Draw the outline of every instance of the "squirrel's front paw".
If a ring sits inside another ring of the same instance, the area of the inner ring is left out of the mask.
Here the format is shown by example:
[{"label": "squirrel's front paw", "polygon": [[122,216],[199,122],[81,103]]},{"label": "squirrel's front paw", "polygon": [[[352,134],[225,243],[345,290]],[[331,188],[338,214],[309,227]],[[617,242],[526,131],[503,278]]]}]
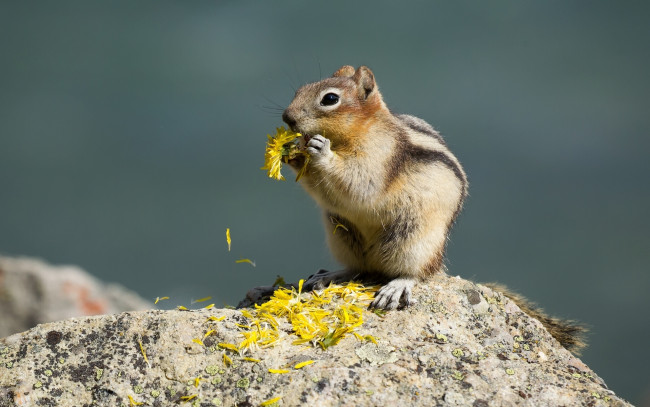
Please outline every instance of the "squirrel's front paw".
[{"label": "squirrel's front paw", "polygon": [[307,140],[305,144],[307,153],[308,152],[313,160],[317,161],[326,160],[332,157],[333,153],[330,147],[330,140],[319,134],[311,137]]},{"label": "squirrel's front paw", "polygon": [[400,307],[407,307],[416,304],[411,292],[411,291],[416,281],[411,278],[397,278],[385,285],[376,293],[374,301],[371,304],[369,308],[374,309],[380,309],[391,310]]}]

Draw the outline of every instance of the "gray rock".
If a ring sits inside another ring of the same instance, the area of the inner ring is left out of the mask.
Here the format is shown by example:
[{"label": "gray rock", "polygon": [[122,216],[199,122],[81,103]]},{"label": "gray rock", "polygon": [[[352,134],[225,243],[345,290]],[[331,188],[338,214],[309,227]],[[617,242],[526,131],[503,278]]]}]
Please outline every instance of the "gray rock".
[{"label": "gray rock", "polygon": [[[246,355],[220,348],[219,343],[238,343],[242,340],[241,325],[247,322],[241,310],[217,309],[186,311],[145,311],[76,319],[40,325],[26,332],[0,340],[0,406],[40,405],[57,406],[129,406],[132,402],[150,406],[164,406],[186,401],[189,406],[212,406],[259,405],[264,401],[280,396],[279,406],[419,406],[448,405],[473,406],[625,406],[629,404],[615,395],[596,374],[549,335],[538,321],[523,314],[514,303],[487,288],[462,279],[440,274],[413,291],[418,303],[409,309],[390,312],[382,316],[366,311],[360,334],[374,336],[378,343],[360,342],[351,334],[327,349],[292,344],[295,338],[288,323],[280,321],[281,340],[273,347],[253,350]],[[295,370],[295,364],[306,359],[315,363]],[[289,369],[287,374],[273,374],[268,369]],[[225,365],[224,353],[232,359],[232,365]],[[226,317],[220,321],[209,320],[209,316]],[[256,358],[259,362],[245,360],[244,356]]]},{"label": "gray rock", "polygon": [[151,308],[152,304],[142,299],[136,294],[119,285],[103,283],[76,266],[54,266],[33,258],[0,256],[0,330],[0,338],[26,330],[38,324],[81,316],[117,313],[130,310],[142,310]]}]

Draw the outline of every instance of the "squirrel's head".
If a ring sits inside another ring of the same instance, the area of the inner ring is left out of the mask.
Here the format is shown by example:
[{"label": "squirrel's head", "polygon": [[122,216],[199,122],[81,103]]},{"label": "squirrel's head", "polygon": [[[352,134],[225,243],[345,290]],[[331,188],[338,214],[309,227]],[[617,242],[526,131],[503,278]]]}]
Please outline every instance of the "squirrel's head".
[{"label": "squirrel's head", "polygon": [[383,110],[388,112],[377,87],[373,73],[369,68],[362,66],[355,70],[352,66],[346,65],[337,70],[332,77],[302,86],[296,93],[292,102],[284,112],[282,118],[293,131],[299,132],[306,136],[320,134],[332,141],[332,148],[336,150],[337,146],[351,142],[355,137],[364,135],[367,129],[378,117],[377,113]]}]

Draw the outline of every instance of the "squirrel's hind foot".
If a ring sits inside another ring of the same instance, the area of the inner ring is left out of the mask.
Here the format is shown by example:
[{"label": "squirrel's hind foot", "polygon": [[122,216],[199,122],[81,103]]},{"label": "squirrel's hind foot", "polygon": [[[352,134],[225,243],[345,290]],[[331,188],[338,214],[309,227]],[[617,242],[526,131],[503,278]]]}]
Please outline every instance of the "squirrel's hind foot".
[{"label": "squirrel's hind foot", "polygon": [[317,273],[310,276],[308,278],[303,285],[303,291],[307,291],[324,289],[326,287],[331,283],[336,283],[354,280],[359,274],[345,270],[329,271],[321,268]]}]

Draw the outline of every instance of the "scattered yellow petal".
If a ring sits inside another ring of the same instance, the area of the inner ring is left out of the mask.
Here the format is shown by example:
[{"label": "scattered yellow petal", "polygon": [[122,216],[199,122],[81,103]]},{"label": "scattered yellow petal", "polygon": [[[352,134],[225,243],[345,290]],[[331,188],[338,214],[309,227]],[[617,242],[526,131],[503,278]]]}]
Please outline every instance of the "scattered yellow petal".
[{"label": "scattered yellow petal", "polygon": [[370,335],[365,335],[364,338],[365,339],[368,341],[373,342],[375,344],[377,344],[377,342],[376,338]]},{"label": "scattered yellow petal", "polygon": [[210,296],[206,297],[190,302],[193,304],[196,303],[204,302],[213,298]]},{"label": "scattered yellow petal", "polygon": [[284,369],[269,369],[267,370],[271,373],[278,374],[285,374],[290,372],[290,370]]},{"label": "scattered yellow petal", "polygon": [[314,346],[318,345],[325,349],[336,344],[348,335],[353,334],[361,341],[365,340],[372,341],[354,332],[362,324],[366,306],[371,303],[379,286],[364,286],[358,283],[351,282],[344,285],[332,284],[325,289],[314,292],[303,293],[304,281],[300,281],[297,286],[289,288],[278,287],[269,300],[261,305],[256,304],[253,310],[243,310],[241,314],[247,318],[248,325],[236,324],[242,329],[241,334],[244,338],[238,345],[238,349],[244,351],[256,348],[264,348],[272,346],[286,335],[280,328],[279,318],[283,318],[291,325],[293,334],[298,337],[291,342],[297,345],[310,344]]},{"label": "scattered yellow petal", "polygon": [[227,317],[225,316],[217,317],[213,316],[211,316],[207,318],[207,320],[212,321],[222,321]]},{"label": "scattered yellow petal", "polygon": [[281,400],[282,397],[276,397],[265,401],[260,404],[260,406],[268,406],[277,402],[280,400]]},{"label": "scattered yellow petal", "polygon": [[142,402],[136,402],[131,395],[128,395],[129,401],[131,406],[137,406],[145,404]]},{"label": "scattered yellow petal", "polygon": [[214,333],[215,331],[216,330],[212,329],[208,331],[207,331],[204,336],[203,339],[207,338],[210,334]]},{"label": "scattered yellow petal", "polygon": [[189,311],[187,310],[189,309],[184,306],[178,306],[177,309],[181,311]]},{"label": "scattered yellow petal", "polygon": [[349,231],[349,229],[344,225],[340,223],[337,223],[335,226],[334,231],[333,229],[333,233],[334,235],[339,227],[346,231]]},{"label": "scattered yellow petal", "polygon": [[198,388],[201,380],[203,379],[200,377],[196,377],[194,380],[194,384],[196,388]]},{"label": "scattered yellow petal", "polygon": [[194,338],[193,340],[192,338],[192,342],[196,343],[202,346],[205,346],[203,342],[201,342],[203,341],[197,338]]},{"label": "scattered yellow petal", "polygon": [[169,298],[171,297],[166,296],[164,297],[156,297],[156,299],[154,303],[155,306],[159,301],[170,299]]},{"label": "scattered yellow petal", "polygon": [[252,265],[254,267],[256,266],[255,262],[247,258],[243,258],[245,259],[240,259],[235,261],[235,263],[248,263]]},{"label": "scattered yellow petal", "polygon": [[223,360],[224,364],[228,367],[232,365],[232,359],[229,357],[224,353],[223,356]]},{"label": "scattered yellow petal", "polygon": [[228,247],[228,251],[232,250],[231,249],[231,241],[230,230],[228,227],[226,230],[226,238]]},{"label": "scattered yellow petal", "polygon": [[192,395],[184,396],[180,397],[181,400],[186,401],[190,401],[196,398],[198,396],[196,394]]},{"label": "scattered yellow petal", "polygon": [[220,343],[217,345],[221,348],[230,350],[236,352],[238,352],[238,350],[237,346],[234,345],[229,343]]},{"label": "scattered yellow petal", "polygon": [[299,363],[294,366],[294,369],[301,369],[303,367],[311,364],[314,363],[314,360],[310,360],[306,361]]},{"label": "scattered yellow petal", "polygon": [[246,361],[257,363],[258,363],[262,360],[258,359],[257,359],[249,357],[243,357],[242,359]]},{"label": "scattered yellow petal", "polygon": [[149,364],[149,362],[147,357],[146,352],[143,346],[141,341],[139,340],[138,339],[138,343],[140,347],[141,351],[142,354],[144,359],[147,364],[148,366]]},{"label": "scattered yellow petal", "polygon": [[202,308],[206,309],[210,309],[214,307],[215,305],[216,304],[212,303],[208,305]]}]

